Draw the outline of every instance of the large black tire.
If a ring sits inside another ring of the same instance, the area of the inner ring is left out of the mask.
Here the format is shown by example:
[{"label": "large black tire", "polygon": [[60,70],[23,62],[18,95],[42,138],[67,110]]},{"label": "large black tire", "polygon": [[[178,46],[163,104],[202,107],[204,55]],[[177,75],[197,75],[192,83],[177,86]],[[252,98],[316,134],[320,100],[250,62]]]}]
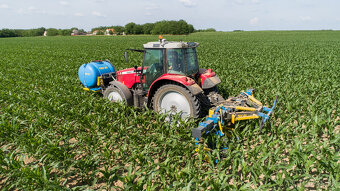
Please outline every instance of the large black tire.
[{"label": "large black tire", "polygon": [[184,118],[188,117],[197,118],[201,116],[201,107],[200,102],[196,96],[192,95],[190,91],[185,88],[178,85],[172,84],[166,84],[159,88],[154,95],[153,100],[153,107],[156,112],[182,113],[181,117]]},{"label": "large black tire", "polygon": [[127,103],[129,105],[133,105],[133,102],[132,95],[128,88],[119,82],[120,83],[111,83],[111,85],[104,90],[103,95],[104,97],[112,102],[118,102],[123,101]]},{"label": "large black tire", "polygon": [[215,85],[215,87],[209,89],[205,89],[204,92],[204,93],[197,95],[198,98],[201,103],[201,105],[202,111],[201,111],[203,116],[208,115],[208,113],[210,108],[219,104],[219,102],[224,101],[224,98],[218,93],[218,89]]}]

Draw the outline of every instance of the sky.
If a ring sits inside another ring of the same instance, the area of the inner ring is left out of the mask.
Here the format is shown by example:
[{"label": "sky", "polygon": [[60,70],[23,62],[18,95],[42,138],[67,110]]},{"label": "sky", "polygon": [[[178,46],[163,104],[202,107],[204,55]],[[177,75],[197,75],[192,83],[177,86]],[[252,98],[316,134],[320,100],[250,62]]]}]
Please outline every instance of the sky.
[{"label": "sky", "polygon": [[75,27],[87,30],[100,26],[124,25],[130,22],[141,24],[163,20],[178,20],[183,19],[198,29],[214,28],[219,31],[247,30],[245,31],[266,30],[326,30],[331,29],[336,30],[340,30],[340,0],[0,0],[0,28],[23,29],[37,28],[41,27],[50,28],[70,28]]}]

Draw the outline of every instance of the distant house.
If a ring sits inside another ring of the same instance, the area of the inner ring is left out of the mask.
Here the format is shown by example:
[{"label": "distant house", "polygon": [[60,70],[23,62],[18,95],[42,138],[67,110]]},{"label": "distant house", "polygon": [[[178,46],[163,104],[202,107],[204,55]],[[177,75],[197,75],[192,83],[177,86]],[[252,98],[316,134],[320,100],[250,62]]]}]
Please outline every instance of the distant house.
[{"label": "distant house", "polygon": [[[111,35],[115,34],[115,30],[113,29],[106,29],[104,34],[107,35]],[[111,32],[110,33],[110,31],[111,31]]]},{"label": "distant house", "polygon": [[71,34],[71,36],[75,36],[79,35],[79,31],[76,29],[74,29]]},{"label": "distant house", "polygon": [[98,35],[96,34],[100,31],[98,30],[94,30],[96,31],[92,31],[94,32],[91,34],[96,35]]}]

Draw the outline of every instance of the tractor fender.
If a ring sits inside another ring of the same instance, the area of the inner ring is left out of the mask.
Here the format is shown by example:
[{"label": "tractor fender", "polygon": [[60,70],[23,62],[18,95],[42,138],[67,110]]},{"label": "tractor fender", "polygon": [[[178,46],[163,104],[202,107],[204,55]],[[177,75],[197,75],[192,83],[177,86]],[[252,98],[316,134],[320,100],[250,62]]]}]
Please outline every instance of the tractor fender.
[{"label": "tractor fender", "polygon": [[112,81],[109,83],[111,87],[112,86],[113,86],[119,89],[122,93],[128,105],[133,105],[133,98],[131,93],[129,89],[122,83],[118,81]]},{"label": "tractor fender", "polygon": [[214,87],[220,83],[221,83],[221,81],[218,76],[212,76],[214,77],[206,78],[203,82],[202,88],[204,89],[208,89]]},{"label": "tractor fender", "polygon": [[150,102],[152,97],[158,88],[162,86],[164,84],[173,82],[179,84],[180,84],[187,88],[193,95],[197,95],[203,92],[203,90],[192,78],[180,75],[174,75],[164,74],[152,83],[149,89],[148,94],[148,98],[149,96],[148,102]]},{"label": "tractor fender", "polygon": [[203,92],[202,88],[191,78],[186,76],[180,75],[164,74],[152,83],[149,89],[149,93],[148,91],[149,94],[153,88],[158,86],[156,85],[158,84],[165,81],[173,81],[181,84],[189,89],[193,95],[196,95]]},{"label": "tractor fender", "polygon": [[200,75],[199,80],[199,84],[201,85],[202,89],[209,89],[214,87],[220,83],[221,83],[221,81],[217,75],[211,70],[213,69],[206,69],[200,68],[199,71]]}]

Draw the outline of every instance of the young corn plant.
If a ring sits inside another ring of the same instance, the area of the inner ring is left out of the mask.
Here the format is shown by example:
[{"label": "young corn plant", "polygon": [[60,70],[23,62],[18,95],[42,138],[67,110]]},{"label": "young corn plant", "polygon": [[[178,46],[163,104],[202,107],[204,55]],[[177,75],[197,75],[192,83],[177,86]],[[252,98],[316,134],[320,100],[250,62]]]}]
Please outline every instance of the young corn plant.
[{"label": "young corn plant", "polygon": [[[171,125],[165,121],[165,115],[158,114],[150,109],[136,109],[122,104],[110,103],[99,94],[83,91],[76,72],[80,64],[87,63],[92,60],[109,59],[118,70],[141,64],[142,56],[138,54],[132,55],[129,64],[124,62],[123,51],[128,48],[141,48],[141,44],[158,39],[154,36],[83,37],[13,38],[0,39],[0,69],[0,189],[5,190],[93,190],[240,190],[283,190],[287,189],[304,190],[336,190],[339,186],[339,140],[340,70],[338,49],[340,48],[339,31],[260,31],[256,32],[195,33],[187,36],[168,36],[168,40],[178,41],[199,42],[198,55],[200,68],[212,68],[219,76],[222,81],[218,88],[223,96],[238,95],[241,90],[251,87],[256,89],[256,97],[267,105],[271,105],[277,94],[280,99],[273,115],[259,134],[260,121],[241,122],[237,123],[231,137],[226,140],[212,137],[214,148],[211,152],[195,151],[196,146],[195,141],[191,136],[191,129],[198,125],[194,120]],[[220,145],[227,145],[227,149],[221,151]],[[206,155],[210,160],[206,161]]]}]

